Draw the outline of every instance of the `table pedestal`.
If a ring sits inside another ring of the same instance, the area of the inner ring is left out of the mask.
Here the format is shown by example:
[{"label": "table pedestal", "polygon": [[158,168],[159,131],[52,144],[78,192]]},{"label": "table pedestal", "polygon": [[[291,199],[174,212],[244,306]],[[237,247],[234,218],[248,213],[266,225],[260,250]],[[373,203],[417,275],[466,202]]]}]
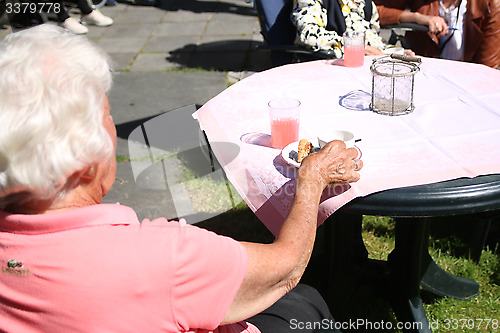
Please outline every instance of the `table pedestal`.
[{"label": "table pedestal", "polygon": [[414,218],[396,219],[396,241],[395,248],[388,257],[387,261],[368,259],[368,253],[364,245],[361,234],[362,215],[340,213],[336,212],[325,224],[326,244],[326,250],[329,255],[329,271],[323,286],[327,291],[328,299],[335,304],[342,304],[351,297],[355,290],[362,285],[369,286],[374,292],[388,301],[391,305],[399,322],[412,326],[403,331],[408,332],[431,332],[420,296],[420,286],[438,295],[462,299],[474,296],[479,293],[479,285],[474,281],[449,274],[437,266],[428,253],[428,235],[426,231],[428,220],[424,218]]}]

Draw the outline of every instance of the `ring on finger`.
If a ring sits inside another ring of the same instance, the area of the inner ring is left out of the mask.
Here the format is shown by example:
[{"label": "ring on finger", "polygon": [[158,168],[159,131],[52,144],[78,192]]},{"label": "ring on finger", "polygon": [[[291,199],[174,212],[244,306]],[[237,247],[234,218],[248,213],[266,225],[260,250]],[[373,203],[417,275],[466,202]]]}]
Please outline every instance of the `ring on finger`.
[{"label": "ring on finger", "polygon": [[360,160],[356,158],[355,160],[354,158],[355,166],[354,171],[356,171],[360,170],[361,165],[360,164]]},{"label": "ring on finger", "polygon": [[338,165],[337,163],[336,169],[336,173],[339,174],[344,174],[346,171],[344,167],[344,169],[340,169],[340,166],[344,164],[343,163],[339,163]]}]

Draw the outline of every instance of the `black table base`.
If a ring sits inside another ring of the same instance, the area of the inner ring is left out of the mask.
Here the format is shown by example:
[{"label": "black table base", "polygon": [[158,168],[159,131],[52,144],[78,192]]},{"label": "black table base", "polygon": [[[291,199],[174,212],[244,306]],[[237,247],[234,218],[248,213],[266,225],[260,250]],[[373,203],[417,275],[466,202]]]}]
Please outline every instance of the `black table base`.
[{"label": "black table base", "polygon": [[368,259],[368,253],[364,245],[361,234],[362,222],[362,215],[340,213],[336,213],[325,223],[326,247],[326,252],[329,256],[329,270],[323,286],[329,300],[334,304],[342,306],[361,285],[369,287],[374,293],[388,301],[396,315],[398,321],[404,324],[404,332],[432,332],[420,297],[420,291],[421,287],[437,295],[463,299],[475,296],[479,293],[479,286],[475,281],[450,274],[441,269],[432,259],[428,252],[427,218],[414,218],[396,219],[396,242],[395,247],[388,257],[387,261]]},{"label": "black table base", "polygon": [[[428,252],[428,242],[427,225],[432,217],[471,215],[477,216],[472,223],[477,223],[475,256],[478,261],[491,220],[500,211],[500,175],[485,175],[472,178],[464,178],[424,185],[388,190],[355,199],[333,215],[325,222],[326,252],[328,256],[329,269],[325,276],[323,288],[332,304],[345,304],[360,285],[366,285],[390,302],[399,322],[413,324],[412,328],[406,328],[404,332],[432,332],[424,310],[420,296],[421,287],[437,295],[463,299],[477,295],[480,288],[475,281],[454,276],[442,270],[432,259]],[[396,218],[396,246],[386,261],[369,260],[362,238],[362,215],[390,216]]]}]

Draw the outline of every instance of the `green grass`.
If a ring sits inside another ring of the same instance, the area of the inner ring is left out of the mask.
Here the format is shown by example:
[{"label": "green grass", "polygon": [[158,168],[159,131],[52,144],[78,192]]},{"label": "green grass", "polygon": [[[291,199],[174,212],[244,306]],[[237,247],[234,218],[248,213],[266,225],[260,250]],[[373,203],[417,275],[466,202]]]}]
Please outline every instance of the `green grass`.
[{"label": "green grass", "polygon": [[129,162],[131,161],[130,157],[123,155],[117,155],[116,158],[116,162],[119,163],[124,163]]},{"label": "green grass", "polygon": [[500,257],[497,246],[492,249],[487,247],[482,251],[479,263],[475,263],[469,256],[470,240],[467,236],[473,234],[473,223],[467,223],[466,219],[462,220],[458,219],[454,221],[449,219],[444,221],[442,225],[431,226],[431,234],[430,238],[431,254],[436,263],[445,270],[456,275],[472,279],[480,285],[480,295],[466,300],[457,300],[449,298],[437,298],[429,293],[423,293],[424,306],[430,322],[438,322],[440,327],[450,326],[442,332],[500,332]]},{"label": "green grass", "polygon": [[209,174],[199,178],[193,171],[183,166],[183,177],[182,181],[189,195],[194,211],[198,213],[222,213],[234,208],[237,210],[247,207],[246,206],[234,187],[229,181],[222,179],[212,178],[213,174]]},{"label": "green grass", "polygon": [[[451,274],[475,280],[480,286],[480,292],[478,296],[463,300],[435,296],[429,292],[422,290],[421,296],[428,319],[433,328],[433,332],[500,332],[500,257],[497,249],[486,248],[482,251],[480,263],[476,263],[469,257],[470,234],[469,230],[464,230],[464,226],[470,228],[474,224],[452,219],[432,222],[429,227],[430,231],[429,252],[436,263],[442,268]],[[394,234],[395,224],[393,219],[370,216],[365,216],[363,222],[363,238],[371,259],[386,260],[387,256],[394,247]],[[390,321],[396,324],[397,320],[389,305],[384,301],[379,299],[367,289],[360,288],[351,303],[350,313],[346,314],[347,318],[366,318],[373,322]],[[378,330],[382,332],[403,332],[395,330]]]},{"label": "green grass", "polygon": [[210,69],[210,70],[202,68],[203,67],[180,67],[178,68],[170,68],[165,70],[165,72],[206,72],[215,71],[215,69]]}]

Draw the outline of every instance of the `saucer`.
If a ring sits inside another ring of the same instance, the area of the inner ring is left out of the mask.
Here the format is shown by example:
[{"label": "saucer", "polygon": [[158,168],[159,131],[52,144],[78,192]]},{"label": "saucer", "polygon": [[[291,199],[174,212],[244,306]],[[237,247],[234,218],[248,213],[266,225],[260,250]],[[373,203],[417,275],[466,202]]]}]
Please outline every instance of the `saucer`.
[{"label": "saucer", "polygon": [[[298,168],[300,167],[301,163],[297,162],[298,152],[298,147],[299,141],[296,141],[291,143],[284,148],[282,149],[281,154],[282,157],[285,162],[291,166]],[[319,148],[318,139],[316,138],[312,138],[314,139],[306,139],[310,142],[311,142],[314,147],[315,148]]]}]

